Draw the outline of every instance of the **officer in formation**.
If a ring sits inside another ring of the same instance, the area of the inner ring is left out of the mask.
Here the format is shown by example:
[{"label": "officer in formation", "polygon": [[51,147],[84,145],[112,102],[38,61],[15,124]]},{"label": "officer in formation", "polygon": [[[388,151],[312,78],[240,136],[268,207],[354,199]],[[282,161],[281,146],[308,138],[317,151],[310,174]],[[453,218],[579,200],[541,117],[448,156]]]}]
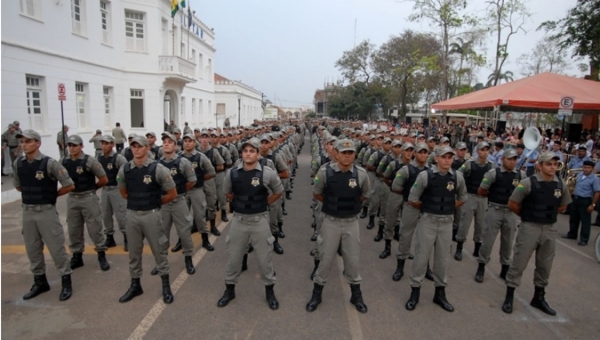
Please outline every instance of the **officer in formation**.
[{"label": "officer in formation", "polygon": [[461,206],[467,200],[466,187],[462,173],[451,168],[455,153],[450,146],[441,146],[436,151],[435,165],[420,173],[410,191],[408,202],[410,206],[422,212],[422,216],[419,220],[417,229],[415,255],[410,281],[411,285],[411,295],[405,306],[408,311],[414,310],[419,301],[420,289],[428,267],[429,259],[433,250],[434,255],[433,276],[435,284],[435,293],[433,301],[449,312],[455,311],[453,307],[446,299],[445,290],[447,283],[448,254],[451,252],[452,220],[456,207]]},{"label": "officer in formation", "polygon": [[122,149],[121,154],[122,155],[125,157],[128,162],[132,160],[134,156],[133,155],[133,151],[131,148],[131,144],[134,137],[136,137],[136,134],[132,133],[128,135],[128,143],[129,145],[125,148]]},{"label": "officer in formation", "polygon": [[217,132],[211,132],[211,145],[214,150],[221,156],[224,161],[224,171],[218,171],[215,178],[217,203],[220,211],[221,211],[221,220],[225,222],[229,222],[227,215],[227,203],[225,195],[223,190],[223,186],[225,175],[225,170],[231,168],[233,164],[230,154],[226,147],[220,145],[219,140],[220,142],[221,133]]},{"label": "officer in formation", "polygon": [[211,178],[204,183],[204,189],[207,202],[207,218],[210,223],[210,231],[213,235],[220,236],[220,232],[216,227],[216,205],[217,195],[216,176],[225,171],[225,162],[221,154],[212,147],[209,132],[206,130],[202,130],[200,134],[200,146],[199,151],[205,154],[215,169],[216,174],[215,178]]},{"label": "officer in formation", "polygon": [[463,245],[466,240],[473,218],[475,221],[473,238],[475,243],[473,256],[478,257],[482,241],[482,234],[488,202],[487,197],[478,195],[478,189],[484,177],[485,173],[494,168],[496,163],[488,159],[490,145],[486,142],[482,142],[477,145],[477,159],[466,161],[459,169],[462,173],[466,182],[469,199],[462,208],[463,214],[461,217],[461,223],[456,236],[457,246],[454,258],[458,261],[462,261],[462,253]]},{"label": "officer in formation", "polygon": [[510,264],[511,264],[514,234],[520,221],[519,217],[512,212],[508,207],[508,200],[514,190],[522,179],[526,178],[525,172],[516,168],[518,155],[515,149],[509,149],[504,152],[500,158],[502,163],[500,167],[490,170],[485,174],[478,190],[478,194],[483,197],[488,197],[489,206],[485,219],[485,225],[482,237],[482,245],[479,254],[477,271],[475,275],[475,281],[480,283],[483,282],[486,264],[490,262],[490,255],[497,236],[499,231],[501,236],[500,249],[500,258],[501,268],[500,277],[505,280]]},{"label": "officer in formation", "polygon": [[155,144],[157,139],[156,134],[153,132],[149,132],[145,135],[148,141],[149,145],[149,150],[152,155],[152,159],[156,160],[160,159],[163,155],[162,148],[158,146]]},{"label": "officer in formation", "polygon": [[97,159],[102,153],[103,152],[101,140],[102,136],[102,131],[99,129],[97,129],[94,135],[90,138],[89,143],[93,143],[95,151],[94,157]]},{"label": "officer in formation", "polygon": [[[129,301],[139,295],[144,294],[140,280],[142,273],[142,256],[144,244],[144,238],[147,240],[156,261],[156,268],[162,279],[162,285],[163,301],[168,304],[172,303],[174,298],[170,288],[168,254],[169,241],[164,229],[161,211],[161,207],[177,198],[176,185],[168,169],[163,165],[148,158],[148,148],[149,144],[145,136],[135,136],[131,141],[130,145],[134,158],[119,169],[117,177],[120,192],[127,201],[126,231],[129,243],[129,269],[132,280],[130,287],[127,291],[118,301],[122,303]],[[167,192],[163,196],[162,192]]]},{"label": "officer in formation", "polygon": [[16,136],[20,133],[14,123],[8,125],[8,129],[2,134],[2,173],[4,176],[4,149],[7,148],[9,149],[10,164],[14,163],[14,161],[21,153],[20,147],[19,140]]},{"label": "officer in formation", "polygon": [[[382,172],[378,172],[378,167],[382,162],[386,164],[386,157],[390,154],[392,146],[392,142],[390,138],[386,137],[382,140],[382,146],[380,150],[371,154],[367,163],[367,170],[375,172],[375,181],[370,183],[376,187],[371,198],[371,202],[369,208],[370,211],[379,216],[377,235],[375,241],[379,242],[383,237],[383,230],[385,227],[386,220],[387,204],[386,204],[390,191],[383,181],[383,176]],[[369,223],[375,219],[370,217]],[[366,228],[370,229],[369,224]]]},{"label": "officer in formation", "polygon": [[[29,292],[23,296],[24,301],[30,299],[42,293],[49,291],[50,287],[46,277],[46,267],[44,255],[44,245],[47,247],[57,269],[61,276],[62,288],[59,297],[60,302],[71,298],[72,292],[71,275],[72,271],[69,260],[64,247],[65,241],[64,232],[55,206],[57,197],[64,195],[75,189],[74,184],[67,171],[60,163],[40,152],[41,140],[40,134],[33,130],[26,130],[16,135],[20,142],[25,155],[15,160],[13,164],[13,186],[21,193],[23,212],[22,218],[23,228],[22,233],[28,258],[30,262],[30,269],[34,276],[34,283]],[[61,188],[57,189],[57,182],[61,183]]]},{"label": "officer in formation", "polygon": [[[401,141],[396,139],[392,140],[390,138],[389,149],[388,153],[380,160],[376,170],[377,177],[381,182],[379,183],[380,187],[379,192],[381,196],[380,199],[380,209],[385,211],[385,218],[383,226],[379,225],[380,227],[374,239],[375,242],[380,242],[384,237],[384,229],[387,229],[388,221],[392,231],[396,224],[397,226],[397,221],[398,213],[395,214],[396,220],[392,221],[388,218],[388,206],[390,195],[391,180],[390,179],[391,171],[387,171],[387,178],[386,175],[386,171],[391,163],[393,164],[401,158],[401,148],[402,144]],[[384,149],[388,146],[384,138]],[[391,234],[390,239],[391,241]]]},{"label": "officer in formation", "polygon": [[506,276],[507,291],[502,309],[505,313],[512,313],[515,287],[520,286],[522,274],[526,268],[533,253],[536,253],[534,277],[535,292],[530,304],[534,307],[549,315],[556,315],[556,311],[552,309],[545,299],[545,288],[548,283],[554,257],[557,232],[557,214],[564,212],[572,200],[567,187],[563,180],[556,176],[559,157],[551,152],[544,152],[539,155],[537,167],[541,170],[532,176],[522,180],[509,198],[508,206],[510,210],[521,217],[521,223],[518,229],[514,251],[514,258]]},{"label": "officer in formation", "polygon": [[66,144],[65,144],[67,139],[69,138],[68,133],[69,127],[66,125],[64,125],[62,130],[57,133],[57,137],[56,142],[58,146],[59,154],[60,158],[65,157],[68,155],[68,149]]},{"label": "officer in formation", "polygon": [[[451,166],[453,170],[458,170],[466,162],[467,144],[463,142],[456,143],[455,151],[455,155],[454,160]],[[456,235],[458,231],[460,224],[462,213],[463,205],[462,207],[457,208],[454,216],[453,225],[453,229],[452,240],[456,242]]]},{"label": "officer in formation", "polygon": [[85,154],[83,150],[83,139],[77,135],[72,135],[67,140],[69,155],[61,160],[62,165],[66,168],[75,185],[75,189],[69,193],[67,200],[67,220],[70,245],[69,247],[73,255],[71,261],[71,268],[75,269],[84,266],[82,257],[85,245],[84,241],[84,224],[87,225],[88,233],[94,244],[101,270],[105,271],[111,269],[106,257],[106,239],[102,222],[102,213],[100,203],[96,191],[106,185],[108,181],[104,168],[95,158]]},{"label": "officer in formation", "polygon": [[233,144],[232,143],[234,139],[233,134],[231,131],[226,132],[228,133],[223,133],[223,134],[220,139],[220,144],[226,148],[229,152],[233,163],[237,162],[237,161],[240,157],[239,158],[239,153],[237,147]]},{"label": "officer in formation", "polygon": [[[366,166],[365,155],[370,154],[377,148],[378,138],[377,134],[370,134],[368,138],[368,146],[364,147],[360,152],[357,157],[356,164],[366,169]],[[370,197],[363,201],[361,213],[359,217],[363,219],[370,215],[369,214]],[[368,172],[370,183],[374,183],[375,179],[371,177],[372,172]],[[372,225],[374,226],[374,221]],[[367,156],[366,160],[368,160]]]},{"label": "officer in formation", "polygon": [[[589,160],[583,161],[583,170],[577,174],[575,189],[573,195],[573,202],[571,205],[571,210],[569,222],[570,227],[568,233],[562,236],[563,238],[577,240],[579,234],[580,236],[579,246],[586,246],[589,240],[591,225],[591,213],[593,212],[600,197],[600,183],[599,179],[593,172],[595,164]],[[581,233],[578,232],[581,223]]]},{"label": "officer in formation", "polygon": [[269,225],[268,205],[273,204],[282,194],[284,190],[280,180],[275,171],[267,167],[262,167],[258,161],[260,154],[260,143],[257,138],[252,138],[242,144],[242,154],[243,164],[233,167],[228,173],[224,181],[224,191],[233,208],[234,212],[228,235],[228,259],[225,278],[226,290],[217,303],[218,307],[224,307],[235,298],[235,288],[242,270],[242,262],[249,243],[253,245],[261,275],[261,281],[266,285],[266,297],[269,307],[273,310],[279,309],[279,304],[274,294],[275,272],[272,262],[272,245],[275,239],[271,233]]},{"label": "officer in formation", "polygon": [[108,248],[116,246],[114,235],[114,221],[113,216],[116,217],[120,232],[123,234],[123,240],[124,250],[128,252],[128,245],[126,231],[126,201],[121,195],[118,189],[117,176],[119,170],[127,161],[123,156],[115,152],[114,147],[114,137],[105,135],[100,138],[102,149],[102,154],[98,157],[98,161],[102,166],[106,174],[108,182],[102,189],[101,198],[101,207],[106,237],[105,246]]},{"label": "officer in formation", "polygon": [[351,288],[352,293],[350,301],[360,313],[367,313],[367,307],[363,301],[360,286],[362,279],[359,274],[358,268],[360,249],[358,215],[361,211],[362,203],[368,196],[370,191],[370,184],[366,171],[362,168],[354,165],[356,150],[354,143],[346,138],[336,142],[337,162],[327,164],[321,167],[314,179],[313,197],[323,203],[322,213],[324,217],[317,242],[321,259],[313,280],[314,286],[311,299],[306,306],[307,311],[313,312],[322,301],[322,292],[330,271],[337,250],[341,242],[341,253],[344,264],[344,275]]},{"label": "officer in formation", "polygon": [[[385,154],[383,147],[383,141],[384,137],[378,134],[375,139],[375,147],[370,150],[367,150],[363,158],[363,164],[368,173],[369,179],[371,186],[371,192],[369,195],[369,204],[368,209],[369,221],[367,225],[367,229],[372,229],[375,225],[375,216],[379,213],[380,196],[376,194],[379,187],[379,182],[376,175],[376,166],[378,165],[379,161]],[[384,224],[385,220],[380,219],[380,224]]]}]

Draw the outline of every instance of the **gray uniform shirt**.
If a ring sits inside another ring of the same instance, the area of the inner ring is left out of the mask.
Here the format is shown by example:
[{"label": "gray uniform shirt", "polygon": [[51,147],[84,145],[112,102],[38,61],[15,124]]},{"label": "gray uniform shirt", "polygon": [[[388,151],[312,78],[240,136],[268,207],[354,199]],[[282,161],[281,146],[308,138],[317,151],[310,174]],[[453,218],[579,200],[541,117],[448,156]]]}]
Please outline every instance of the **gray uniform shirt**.
[{"label": "gray uniform shirt", "polygon": [[[314,179],[313,193],[318,195],[322,195],[325,190],[327,182],[326,167],[325,165],[321,166]],[[359,185],[361,189],[361,195],[366,198],[370,197],[369,196],[369,192],[371,184],[368,177],[367,172],[362,167],[356,166],[358,173],[358,179]],[[329,164],[333,171],[337,173],[341,172],[339,165],[335,162],[330,162]],[[347,171],[354,172],[354,165]]]},{"label": "gray uniform shirt", "polygon": [[222,157],[225,165],[232,165],[233,163],[230,152],[229,151],[227,148],[219,144],[215,149],[215,152],[219,153]]},{"label": "gray uniform shirt", "polygon": [[[158,184],[161,185],[161,190],[168,191],[175,188],[175,184],[169,170],[166,167],[159,163],[157,163],[155,174],[155,178]],[[127,189],[127,185],[125,179],[125,174],[124,167],[121,167],[118,172],[117,179],[119,189]],[[152,159],[147,158],[143,164],[139,166],[136,165],[133,160],[129,162],[131,167],[139,167],[137,168],[147,167],[155,161],[150,160]]]},{"label": "gray uniform shirt", "polygon": [[100,135],[96,135],[98,136],[93,136],[89,141],[89,142],[94,144],[94,148],[97,150],[102,149],[101,138],[103,137]]},{"label": "gray uniform shirt", "polygon": [[[92,172],[92,174],[97,178],[99,178],[107,175],[104,169],[101,164],[97,161],[97,159],[90,155],[88,155],[88,158],[86,163],[86,167],[88,171]],[[83,152],[82,151],[76,159],[78,160],[83,159],[87,155]],[[60,158],[60,163],[62,164],[64,158]],[[77,193],[81,195],[82,192]],[[69,158],[72,159],[71,155]],[[91,191],[86,191],[89,192]]]},{"label": "gray uniform shirt", "polygon": [[[215,149],[212,154],[213,154],[212,158],[214,158],[211,160],[209,159],[213,164],[217,166],[222,165],[226,162],[224,160],[222,157],[218,151],[218,150]],[[200,152],[204,153],[206,155],[212,148],[213,147],[209,145],[207,148],[208,149],[204,149],[200,148]]]},{"label": "gray uniform shirt", "polygon": [[199,166],[203,171],[205,175],[210,175],[215,177],[216,173],[215,169],[210,161],[206,155],[201,152],[194,150],[192,152],[188,153],[189,152],[185,152],[182,154],[188,157],[198,154],[200,154],[200,164],[196,164],[192,163],[192,168],[195,168],[194,169]]},{"label": "gray uniform shirt", "polygon": [[[519,185],[517,187],[513,192],[509,200],[521,204],[524,198],[531,193],[531,180],[529,177],[520,181]],[[573,201],[567,187],[563,180],[560,206],[568,205]],[[543,182],[544,180],[539,173],[534,175],[539,182]],[[558,177],[555,175],[552,181],[557,182],[559,181]]]},{"label": "gray uniform shirt", "polygon": [[125,134],[125,133],[122,128],[118,127],[114,127],[112,131],[112,135],[115,139],[115,144],[124,144],[127,139],[127,137]]},{"label": "gray uniform shirt", "polygon": [[[60,183],[62,187],[66,187],[74,184],[73,180],[70,177],[67,170],[58,162],[54,159],[50,158],[47,164],[47,172],[52,180],[56,180]],[[19,174],[17,170],[18,158],[13,162],[13,185],[16,189],[21,186],[20,183]],[[37,155],[30,161],[23,155],[23,162],[27,162],[31,163],[34,159],[38,161],[47,156],[38,151]]]},{"label": "gray uniform shirt", "polygon": [[[496,177],[496,169],[492,169],[486,173],[485,174],[481,184],[480,185],[481,188],[487,191],[489,191],[489,190],[493,183],[495,183]],[[525,179],[527,177],[524,171],[520,171],[516,167],[510,172],[517,173],[517,171],[519,171],[521,175],[521,179]],[[507,169],[506,170],[502,164],[500,167],[501,172],[508,172]],[[513,186],[516,188],[517,186],[518,185]]]},{"label": "gray uniform shirt", "polygon": [[[408,180],[410,174],[407,166],[405,166],[399,170],[396,174],[396,176],[393,180],[391,189],[395,191],[403,190],[405,181]],[[427,164],[423,166],[422,167],[418,165],[418,163],[413,160],[410,164],[420,169],[428,168]],[[411,189],[409,188],[405,188],[409,190]]]},{"label": "gray uniform shirt", "polygon": [[384,177],[392,180],[392,181],[395,179],[391,178],[392,172],[398,168],[399,167],[404,165],[404,164],[401,158],[394,160],[387,165],[385,170],[383,171],[383,175]]},{"label": "gray uniform shirt", "polygon": [[168,168],[168,166],[170,163],[174,162],[177,157],[181,157],[175,154],[171,154],[173,155],[169,158],[165,155],[161,157],[160,161],[169,164],[165,166],[169,169],[171,176],[173,176],[181,172],[186,179],[186,182],[196,182],[197,180],[196,174],[191,162],[187,159],[182,156],[180,160],[179,165],[179,169],[172,168]]},{"label": "gray uniform shirt", "polygon": [[[263,168],[257,160],[255,169],[263,172],[262,178],[262,185],[266,188],[269,193],[275,194],[279,194],[283,193],[284,189],[282,184],[276,172],[272,169],[267,166]],[[227,173],[224,179],[223,189],[225,194],[233,194],[233,190],[232,185],[230,172]],[[242,164],[236,166],[239,170],[237,171],[244,171]]]},{"label": "gray uniform shirt", "polygon": [[[427,186],[428,182],[428,175],[426,171],[422,171],[418,176],[413,186],[410,190],[408,201],[413,202],[419,202],[422,195]],[[462,202],[466,202],[467,198],[468,198],[467,193],[466,186],[463,175],[458,171],[455,172],[453,169],[449,169],[448,173],[455,173],[457,182],[456,189],[456,199]],[[434,173],[442,173],[437,166],[434,165],[430,167]]]},{"label": "gray uniform shirt", "polygon": [[[482,166],[484,165],[476,160],[471,159],[467,161],[459,168],[460,173],[461,171],[464,177],[468,177],[470,175],[471,169],[471,163],[475,162],[477,166]],[[486,164],[491,164],[491,169],[495,169],[496,165],[495,163],[488,158],[486,161]]]},{"label": "gray uniform shirt", "polygon": [[[276,153],[272,160],[268,160],[270,161],[274,164],[274,168],[273,169],[278,173],[284,172],[284,171],[288,170],[288,167],[284,160],[280,154],[281,153]],[[266,155],[273,155],[273,150],[269,150]]]}]

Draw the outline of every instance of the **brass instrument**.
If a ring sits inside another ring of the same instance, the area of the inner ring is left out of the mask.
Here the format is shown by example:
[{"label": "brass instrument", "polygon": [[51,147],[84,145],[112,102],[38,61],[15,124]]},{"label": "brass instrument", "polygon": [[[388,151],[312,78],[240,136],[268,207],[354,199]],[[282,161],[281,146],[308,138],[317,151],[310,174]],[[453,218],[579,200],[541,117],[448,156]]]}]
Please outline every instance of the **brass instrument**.
[{"label": "brass instrument", "polygon": [[[576,169],[571,169],[567,170],[567,177],[565,181],[569,190],[570,194],[573,195],[574,193],[577,181],[577,177],[579,173],[583,171],[583,169],[582,168],[578,168]],[[600,178],[600,174],[595,174],[596,176]]]}]

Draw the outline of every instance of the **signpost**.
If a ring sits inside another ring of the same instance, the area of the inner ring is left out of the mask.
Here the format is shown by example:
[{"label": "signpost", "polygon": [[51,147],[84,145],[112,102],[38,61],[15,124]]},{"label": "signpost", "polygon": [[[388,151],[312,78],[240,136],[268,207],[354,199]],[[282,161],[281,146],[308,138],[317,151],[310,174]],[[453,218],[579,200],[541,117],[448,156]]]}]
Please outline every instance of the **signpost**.
[{"label": "signpost", "polygon": [[66,156],[66,136],[64,130],[65,123],[64,122],[64,116],[63,103],[66,99],[66,91],[65,84],[63,83],[58,83],[58,100],[60,101],[61,107],[61,118],[62,124],[61,128],[63,139],[63,155],[58,155],[61,156]]},{"label": "signpost", "polygon": [[574,97],[570,96],[563,96],[560,101],[559,106],[558,114],[560,115],[571,116],[573,111],[574,103]]}]

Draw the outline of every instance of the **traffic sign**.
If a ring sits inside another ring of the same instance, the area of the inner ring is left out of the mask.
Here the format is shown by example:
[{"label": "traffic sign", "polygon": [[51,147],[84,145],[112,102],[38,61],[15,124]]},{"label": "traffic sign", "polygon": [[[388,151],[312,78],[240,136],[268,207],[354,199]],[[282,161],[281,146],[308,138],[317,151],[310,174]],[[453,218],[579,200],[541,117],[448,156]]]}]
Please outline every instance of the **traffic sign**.
[{"label": "traffic sign", "polygon": [[61,101],[66,101],[66,88],[64,84],[65,83],[59,83],[58,86],[58,100]]},{"label": "traffic sign", "polygon": [[574,97],[572,96],[563,96],[560,101],[559,103],[559,107],[558,114],[568,116],[572,115],[572,113],[574,106]]}]

